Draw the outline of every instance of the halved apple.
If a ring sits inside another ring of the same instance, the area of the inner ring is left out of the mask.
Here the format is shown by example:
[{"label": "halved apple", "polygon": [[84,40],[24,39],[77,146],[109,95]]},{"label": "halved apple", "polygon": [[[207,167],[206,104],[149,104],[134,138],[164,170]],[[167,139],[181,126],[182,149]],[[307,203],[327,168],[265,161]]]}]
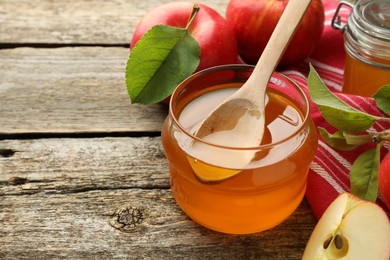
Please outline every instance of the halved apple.
[{"label": "halved apple", "polygon": [[390,260],[390,223],[387,215],[384,210],[374,203],[363,200],[349,193],[342,193],[331,203],[317,224],[304,251],[303,260],[326,259],[342,259],[349,260],[362,259]]}]

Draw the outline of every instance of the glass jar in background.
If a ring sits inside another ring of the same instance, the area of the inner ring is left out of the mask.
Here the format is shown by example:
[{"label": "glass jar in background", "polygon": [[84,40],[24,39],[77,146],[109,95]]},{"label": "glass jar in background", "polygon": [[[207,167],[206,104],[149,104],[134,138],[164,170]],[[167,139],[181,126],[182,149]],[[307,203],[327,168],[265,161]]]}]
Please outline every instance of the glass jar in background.
[{"label": "glass jar in background", "polygon": [[[332,21],[332,27],[340,30],[344,32],[344,45],[346,53],[343,87],[342,92],[347,93],[364,96],[372,96],[382,86],[386,84],[390,84],[390,0],[358,0],[355,4],[345,1],[340,2]],[[341,19],[338,13],[342,6],[349,6],[352,10],[346,24],[342,24]]]}]

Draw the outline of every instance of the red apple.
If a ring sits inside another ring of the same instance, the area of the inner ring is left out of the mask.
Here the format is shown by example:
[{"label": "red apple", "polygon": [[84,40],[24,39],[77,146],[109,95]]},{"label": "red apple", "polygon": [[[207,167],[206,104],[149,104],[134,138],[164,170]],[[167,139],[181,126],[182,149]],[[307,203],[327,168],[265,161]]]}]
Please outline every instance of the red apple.
[{"label": "red apple", "polygon": [[[203,4],[199,4],[200,8],[193,22],[189,28],[189,32],[199,44],[201,52],[200,57],[200,63],[197,70],[201,70],[210,67],[218,65],[237,63],[238,56],[237,43],[233,30],[223,17],[213,9]],[[173,26],[181,28],[185,28],[188,22],[194,4],[189,2],[172,2],[161,5],[150,12],[141,20],[137,26],[130,44],[131,48],[134,47],[138,40],[154,25],[161,24]]]},{"label": "red apple", "polygon": [[381,195],[385,202],[386,206],[390,209],[390,152],[388,152],[381,162],[379,167],[378,176],[378,180],[379,190]]},{"label": "red apple", "polygon": [[361,259],[390,260],[390,223],[386,212],[375,203],[363,200],[349,193],[342,193],[330,204],[315,227],[307,244],[301,260],[324,259],[335,259],[352,260]]},{"label": "red apple", "polygon": [[[233,27],[237,37],[239,53],[243,60],[247,63],[252,64],[256,64],[270,37],[277,23],[287,4],[288,0],[230,0],[227,7],[226,16],[227,22]],[[318,42],[322,33],[324,22],[324,8],[321,0],[313,0],[308,9],[286,51],[279,64],[279,67],[291,65],[295,64],[303,60],[309,56]]]}]

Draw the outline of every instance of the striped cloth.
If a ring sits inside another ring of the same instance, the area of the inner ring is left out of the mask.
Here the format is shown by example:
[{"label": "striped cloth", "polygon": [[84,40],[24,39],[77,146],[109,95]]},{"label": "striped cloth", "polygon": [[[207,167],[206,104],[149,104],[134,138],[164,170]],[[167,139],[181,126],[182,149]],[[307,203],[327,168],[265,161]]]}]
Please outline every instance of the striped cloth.
[{"label": "striped cloth", "polygon": [[[307,92],[307,77],[309,70],[309,62],[313,65],[326,85],[344,101],[358,109],[374,115],[385,116],[376,106],[373,99],[358,96],[343,94],[339,92],[342,87],[344,60],[345,54],[343,45],[344,43],[342,32],[331,27],[331,21],[339,1],[335,0],[323,0],[325,11],[325,20],[324,29],[321,40],[311,57],[304,62],[292,68],[287,68],[281,72],[295,81]],[[360,147],[356,150],[348,152],[342,152],[329,147],[320,137],[318,148],[315,158],[310,167],[306,197],[311,206],[313,211],[317,218],[320,218],[327,207],[341,192],[350,192],[349,172],[353,163],[357,156],[366,150],[374,146],[374,144],[370,144]],[[322,117],[316,105],[311,102],[311,115],[316,125],[325,128],[331,133],[335,132],[335,128],[329,125]],[[390,123],[384,123],[380,122],[375,124],[368,132],[373,133],[382,131],[390,128]],[[350,13],[349,8],[342,8],[339,13],[345,22]],[[390,217],[389,211],[379,195],[377,204],[384,208]],[[388,141],[383,147],[382,158],[387,150],[390,150],[390,145]]]}]

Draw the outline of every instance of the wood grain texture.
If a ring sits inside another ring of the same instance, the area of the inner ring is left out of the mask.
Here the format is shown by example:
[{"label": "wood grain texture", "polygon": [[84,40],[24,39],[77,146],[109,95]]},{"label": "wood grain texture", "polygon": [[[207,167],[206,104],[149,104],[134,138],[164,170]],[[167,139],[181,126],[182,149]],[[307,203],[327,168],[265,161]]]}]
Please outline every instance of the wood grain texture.
[{"label": "wood grain texture", "polygon": [[149,137],[127,138],[58,138],[46,139],[6,140],[0,141],[0,151],[9,150],[14,153],[10,156],[0,155],[0,195],[10,195],[44,193],[68,193],[99,189],[120,189],[143,188],[147,189],[160,188],[169,189],[169,182],[168,165],[162,149],[160,137]]},{"label": "wood grain texture", "polygon": [[145,132],[160,131],[162,123],[167,114],[167,108],[161,105],[146,106],[138,104],[131,105],[127,92],[125,82],[125,69],[129,52],[128,48],[112,47],[68,47],[48,49],[22,48],[0,50],[0,134],[31,133],[74,133],[117,132]]},{"label": "wood grain texture", "polygon": [[[151,10],[156,7],[164,3],[170,2],[173,0],[112,0],[108,1],[104,0],[16,0],[1,0],[0,7],[0,45],[5,43],[10,44],[62,44],[129,45],[132,35],[139,20]],[[217,10],[221,15],[225,14],[227,1],[221,0],[214,0],[212,1],[200,1]]]},{"label": "wood grain texture", "polygon": [[[0,259],[51,259],[56,258],[79,259],[181,259],[185,258],[196,259],[299,259],[315,223],[315,219],[306,201],[303,201],[298,210],[284,223],[269,231],[253,235],[241,236],[226,235],[211,231],[199,226],[188,219],[175,203],[169,188],[168,166],[162,150],[160,137],[144,138],[64,138],[21,140],[6,140],[0,141],[0,192],[0,221],[2,225],[0,231],[1,242]],[[142,216],[135,222],[127,221],[123,213],[138,209]]]},{"label": "wood grain texture", "polygon": [[[244,236],[226,235],[203,228],[189,219],[176,204],[170,192],[168,165],[161,146],[160,130],[168,109],[161,105],[146,106],[130,103],[125,86],[125,68],[129,53],[128,45],[137,23],[149,10],[171,0],[0,0],[0,238],[0,259],[230,259],[300,259],[316,220],[306,200],[284,223],[266,232]],[[228,1],[224,0],[202,1],[224,15]]]},{"label": "wood grain texture", "polygon": [[[269,231],[252,235],[227,235],[215,232],[204,228],[191,221],[176,205],[169,190],[119,189],[118,190],[102,191],[98,190],[71,194],[49,194],[39,193],[30,195],[4,196],[0,202],[1,237],[0,258],[5,259],[160,259],[300,259],[313,226],[313,216],[307,208],[307,201],[303,202],[299,209],[287,220],[282,224]],[[114,227],[111,223],[118,220],[117,212],[127,208],[138,208],[142,213],[142,219],[134,225],[128,227],[125,232]]]}]

